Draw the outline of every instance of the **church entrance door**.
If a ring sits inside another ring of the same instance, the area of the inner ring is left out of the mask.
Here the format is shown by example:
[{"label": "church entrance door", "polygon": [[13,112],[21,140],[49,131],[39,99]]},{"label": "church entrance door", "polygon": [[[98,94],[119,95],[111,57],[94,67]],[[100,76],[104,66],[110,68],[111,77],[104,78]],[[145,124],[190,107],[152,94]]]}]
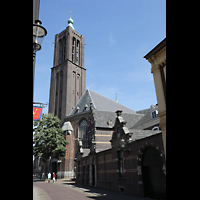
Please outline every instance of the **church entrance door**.
[{"label": "church entrance door", "polygon": [[159,198],[163,199],[165,195],[165,188],[166,178],[164,173],[162,169],[163,165],[163,162],[158,151],[153,147],[148,147],[146,151],[144,153],[142,159],[142,172],[144,191],[144,196],[146,197],[155,198]]}]

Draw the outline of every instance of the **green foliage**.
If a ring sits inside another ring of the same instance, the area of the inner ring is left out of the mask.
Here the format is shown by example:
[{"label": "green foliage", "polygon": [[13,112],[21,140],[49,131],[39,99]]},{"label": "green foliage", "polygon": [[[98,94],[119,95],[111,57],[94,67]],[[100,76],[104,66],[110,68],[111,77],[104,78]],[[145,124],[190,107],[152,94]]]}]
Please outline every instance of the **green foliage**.
[{"label": "green foliage", "polygon": [[33,153],[35,157],[41,156],[44,160],[48,159],[50,156],[55,158],[64,157],[65,155],[66,148],[65,147],[68,143],[65,138],[65,135],[62,130],[60,126],[60,120],[56,115],[55,117],[51,114],[45,115],[47,114],[43,114],[41,119],[37,121],[34,121],[33,125],[33,133],[34,131],[33,140]]}]

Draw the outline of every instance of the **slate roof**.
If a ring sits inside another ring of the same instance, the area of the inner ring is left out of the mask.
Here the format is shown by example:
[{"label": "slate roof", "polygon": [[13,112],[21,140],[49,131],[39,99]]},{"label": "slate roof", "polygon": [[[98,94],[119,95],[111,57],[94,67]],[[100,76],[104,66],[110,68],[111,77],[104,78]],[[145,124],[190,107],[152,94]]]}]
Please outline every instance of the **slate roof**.
[{"label": "slate roof", "polygon": [[[114,112],[104,111],[94,110],[95,119],[95,127],[106,128],[112,128],[114,126],[116,117],[116,113]],[[129,128],[133,127],[144,115],[142,114],[136,114],[122,113],[121,115],[123,118],[126,123],[127,121],[126,127]],[[110,124],[108,123],[109,121],[111,122]]]},{"label": "slate roof", "polygon": [[130,129],[130,133],[132,133],[132,139],[133,141],[142,139],[148,137],[152,136],[153,135],[159,134],[162,132],[160,131],[147,130],[135,129]]},{"label": "slate roof", "polygon": [[136,129],[146,129],[150,127],[154,126],[160,123],[160,118],[158,117],[156,117],[152,119],[151,116],[151,112],[155,110],[158,110],[158,106],[156,105],[151,105],[149,109],[148,108],[148,112],[144,115],[144,117],[139,120],[136,124],[131,127],[131,128]]},{"label": "slate roof", "polygon": [[[139,114],[135,111],[120,104],[114,101],[91,90],[87,89],[72,111],[70,115],[69,115],[64,118],[72,117],[73,115],[84,114],[84,112],[86,112],[90,110],[90,103],[91,101],[93,105],[93,109],[95,120],[95,127],[102,128],[111,128],[113,127],[115,123],[116,113],[117,110],[122,110],[122,115],[123,119],[128,123],[126,124],[127,128],[129,128],[133,127],[144,115],[145,114]],[[79,110],[79,112],[77,112],[77,107]]]},{"label": "slate roof", "polygon": [[90,104],[91,101],[93,104],[94,109],[101,111],[117,112],[115,111],[120,110],[124,111],[123,112],[123,113],[136,114],[136,111],[133,110],[114,101],[106,97],[91,90],[87,89],[75,107],[72,111],[70,115],[75,114],[78,106],[79,108],[79,112],[83,112],[85,109],[86,104],[87,105],[87,109],[86,110],[89,110]]}]

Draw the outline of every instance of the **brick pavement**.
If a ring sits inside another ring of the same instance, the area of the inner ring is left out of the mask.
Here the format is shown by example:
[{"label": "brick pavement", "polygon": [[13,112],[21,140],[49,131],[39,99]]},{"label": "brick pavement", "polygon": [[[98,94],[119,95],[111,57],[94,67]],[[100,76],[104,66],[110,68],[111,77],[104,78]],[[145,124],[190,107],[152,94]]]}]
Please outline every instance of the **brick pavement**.
[{"label": "brick pavement", "polygon": [[[65,186],[62,186],[58,184],[49,183],[49,184],[45,182],[34,182],[33,185],[34,186],[38,187],[45,191],[48,195],[48,197],[49,199],[42,199],[43,200],[47,200],[51,199],[52,200],[87,200],[91,199],[84,194],[84,193],[73,190],[72,189]],[[40,198],[39,199],[35,199],[37,200],[41,199]]]},{"label": "brick pavement", "polygon": [[[58,181],[54,183],[51,179],[51,183],[47,184],[49,183],[42,181],[35,182],[34,181],[33,186],[39,187],[45,191],[48,195],[51,200],[87,200],[91,199],[100,200],[152,200],[149,198],[143,198],[135,197],[121,193],[106,190],[98,188],[88,187],[90,186],[75,185],[75,182],[70,180],[71,179],[58,179]],[[46,200],[50,200],[48,199],[43,199]],[[40,199],[35,199],[38,200]]]}]

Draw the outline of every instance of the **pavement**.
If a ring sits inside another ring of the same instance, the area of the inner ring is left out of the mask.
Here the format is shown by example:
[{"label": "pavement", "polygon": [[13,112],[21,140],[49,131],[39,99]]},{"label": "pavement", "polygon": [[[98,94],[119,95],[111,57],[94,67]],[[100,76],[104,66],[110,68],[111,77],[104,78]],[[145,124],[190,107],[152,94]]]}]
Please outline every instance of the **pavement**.
[{"label": "pavement", "polygon": [[98,188],[80,185],[75,184],[75,181],[66,178],[64,179],[59,179],[54,184],[52,180],[49,184],[47,181],[41,181],[38,179],[33,179],[33,200],[89,200],[93,199],[98,200],[153,200],[149,198],[141,198],[123,194],[124,193],[115,192]]},{"label": "pavement", "polygon": [[40,187],[38,187],[34,185],[33,188],[33,200],[51,200],[51,199],[48,194],[47,194],[45,190],[44,190]]}]

